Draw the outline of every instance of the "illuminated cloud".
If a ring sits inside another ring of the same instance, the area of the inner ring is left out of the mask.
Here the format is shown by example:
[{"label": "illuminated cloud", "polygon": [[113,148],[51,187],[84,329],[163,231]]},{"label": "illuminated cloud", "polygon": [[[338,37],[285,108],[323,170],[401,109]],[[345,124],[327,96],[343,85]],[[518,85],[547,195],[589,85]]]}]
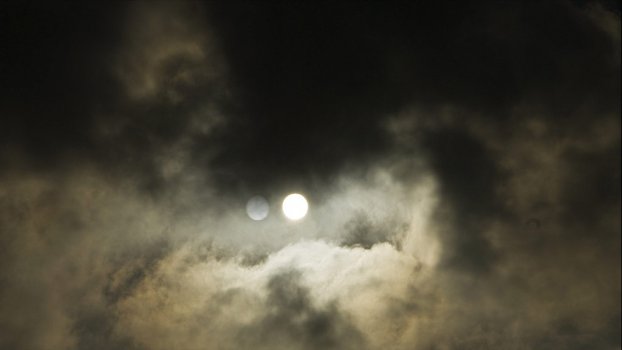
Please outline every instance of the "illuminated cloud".
[{"label": "illuminated cloud", "polygon": [[[1,5],[0,26],[6,37],[0,135],[0,349],[216,349],[369,349],[620,349],[620,19],[619,4],[560,2],[533,5],[516,3],[421,4],[253,4],[144,2],[70,5]],[[310,208],[303,220],[287,220],[278,209],[289,193],[304,193]],[[248,200],[259,193],[269,206],[269,215],[256,222],[252,216]]]}]

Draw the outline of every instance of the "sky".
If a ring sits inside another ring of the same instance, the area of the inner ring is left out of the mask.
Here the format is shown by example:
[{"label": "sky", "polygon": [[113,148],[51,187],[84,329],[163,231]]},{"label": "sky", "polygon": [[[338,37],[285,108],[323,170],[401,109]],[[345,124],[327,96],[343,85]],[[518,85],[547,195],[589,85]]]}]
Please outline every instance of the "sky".
[{"label": "sky", "polygon": [[[19,350],[171,350],[284,350],[621,349],[620,90],[620,2],[555,0],[544,2],[495,1],[485,2],[214,2],[0,3],[0,348]],[[290,221],[281,213],[281,200],[289,193],[304,194],[310,207],[304,219]],[[246,213],[247,200],[260,195],[269,203],[269,216],[255,222]]]}]

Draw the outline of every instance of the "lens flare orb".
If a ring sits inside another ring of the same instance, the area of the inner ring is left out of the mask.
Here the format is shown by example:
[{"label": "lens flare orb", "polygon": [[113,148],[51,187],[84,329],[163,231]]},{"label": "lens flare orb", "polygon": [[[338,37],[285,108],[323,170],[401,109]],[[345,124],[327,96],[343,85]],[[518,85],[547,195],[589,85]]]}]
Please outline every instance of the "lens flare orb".
[{"label": "lens flare orb", "polygon": [[246,209],[248,215],[251,219],[255,221],[259,221],[264,220],[268,216],[269,212],[269,205],[267,201],[264,197],[260,196],[254,196],[247,202]]}]

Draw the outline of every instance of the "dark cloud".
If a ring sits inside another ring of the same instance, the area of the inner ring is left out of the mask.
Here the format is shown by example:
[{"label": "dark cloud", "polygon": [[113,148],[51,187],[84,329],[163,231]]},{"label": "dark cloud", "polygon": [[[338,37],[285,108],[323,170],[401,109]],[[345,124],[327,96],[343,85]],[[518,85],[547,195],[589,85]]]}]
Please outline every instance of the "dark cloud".
[{"label": "dark cloud", "polygon": [[87,313],[75,316],[73,333],[77,339],[75,346],[76,349],[108,349],[115,348],[120,349],[137,350],[145,348],[135,346],[130,338],[119,338],[113,334],[113,329],[117,319],[111,310],[83,310],[89,313]]},{"label": "dark cloud", "polygon": [[[251,3],[143,2],[104,4],[0,4],[0,37],[4,45],[0,71],[0,347],[15,349],[436,349],[620,348],[620,4],[606,1],[555,1],[544,3],[502,2],[454,3]],[[294,224],[279,215],[279,200],[288,192],[303,192],[311,202],[308,218]],[[245,201],[260,194],[270,202],[270,217],[253,223],[244,214]]]},{"label": "dark cloud", "polygon": [[312,300],[307,289],[301,285],[300,273],[295,270],[278,274],[270,279],[267,286],[268,291],[267,302],[268,312],[263,318],[256,321],[256,323],[240,330],[240,347],[246,349],[366,349],[365,342],[361,333],[340,313],[335,305],[331,305],[324,309],[318,309],[312,305]]},{"label": "dark cloud", "polygon": [[349,220],[344,227],[344,235],[342,238],[341,244],[348,247],[362,247],[368,250],[376,244],[387,242],[394,244],[400,250],[402,236],[408,229],[408,225],[400,222],[399,220],[394,220],[383,218],[383,222],[380,223],[371,221],[366,213],[361,212]]},{"label": "dark cloud", "polygon": [[491,156],[482,143],[462,130],[449,130],[441,130],[430,135],[425,147],[430,150],[432,167],[437,175],[441,188],[443,199],[447,201],[440,204],[454,208],[449,210],[449,214],[445,210],[439,211],[440,221],[448,215],[452,216],[452,227],[446,227],[446,242],[449,248],[445,255],[448,264],[458,268],[480,272],[486,272],[494,262],[495,257],[492,249],[483,235],[490,219],[502,215],[502,208],[494,192],[500,177],[499,171]]}]

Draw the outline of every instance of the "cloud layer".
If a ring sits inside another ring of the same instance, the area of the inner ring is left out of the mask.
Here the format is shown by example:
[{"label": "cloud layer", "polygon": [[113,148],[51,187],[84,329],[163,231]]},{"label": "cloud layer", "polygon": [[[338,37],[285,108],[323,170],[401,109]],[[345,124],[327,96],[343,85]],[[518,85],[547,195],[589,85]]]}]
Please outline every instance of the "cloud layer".
[{"label": "cloud layer", "polygon": [[[2,60],[0,163],[0,348],[15,349],[556,349],[620,349],[620,6],[603,2],[580,3],[561,1],[535,5],[510,2],[453,5],[364,3],[329,5],[154,3],[63,5],[1,5],[0,24],[8,49]],[[280,201],[289,192],[304,192],[311,206],[307,218],[291,223],[279,213]],[[267,220],[256,222],[245,216],[246,201],[262,194],[272,206]]]}]

